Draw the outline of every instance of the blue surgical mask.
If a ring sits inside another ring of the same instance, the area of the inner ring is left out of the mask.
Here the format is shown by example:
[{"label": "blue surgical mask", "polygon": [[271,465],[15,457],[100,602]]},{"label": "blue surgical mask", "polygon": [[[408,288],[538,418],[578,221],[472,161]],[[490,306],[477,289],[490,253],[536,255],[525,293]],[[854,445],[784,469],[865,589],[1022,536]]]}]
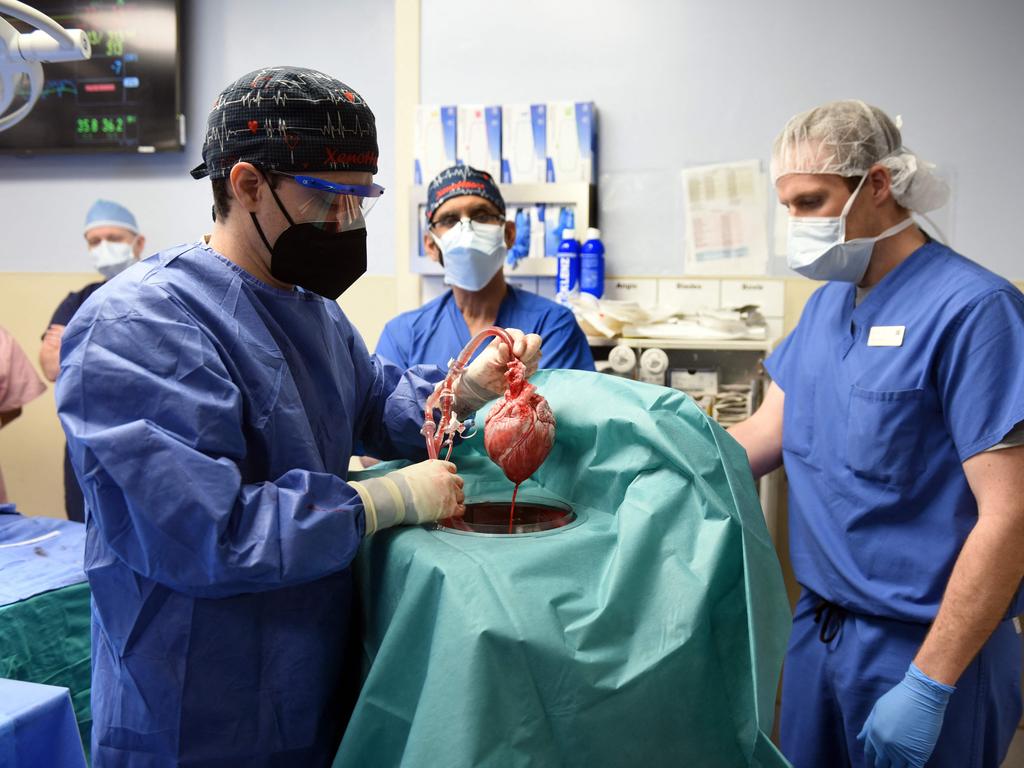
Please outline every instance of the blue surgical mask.
[{"label": "blue surgical mask", "polygon": [[500,224],[476,224],[464,219],[439,238],[431,231],[431,235],[441,251],[446,284],[458,287],[468,291],[478,291],[485,287],[501,268],[507,254],[504,238],[504,227]]},{"label": "blue surgical mask", "polygon": [[876,243],[894,235],[912,225],[914,221],[910,216],[874,237],[857,238],[847,241],[845,230],[847,216],[867,176],[865,175],[846,203],[839,217],[790,217],[788,228],[787,263],[790,268],[808,278],[818,280],[830,280],[859,283],[866,272]]},{"label": "blue surgical mask", "polygon": [[128,243],[103,240],[89,251],[93,259],[94,268],[107,279],[111,279],[129,266],[134,259],[133,246],[134,241]]}]

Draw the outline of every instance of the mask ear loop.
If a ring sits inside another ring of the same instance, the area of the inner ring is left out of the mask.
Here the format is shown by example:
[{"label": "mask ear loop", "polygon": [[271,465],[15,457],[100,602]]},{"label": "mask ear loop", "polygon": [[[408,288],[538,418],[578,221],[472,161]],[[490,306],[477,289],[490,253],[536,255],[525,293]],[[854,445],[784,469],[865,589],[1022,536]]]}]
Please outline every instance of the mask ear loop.
[{"label": "mask ear loop", "polygon": [[[902,220],[873,238],[877,242],[899,233],[915,223],[911,212],[906,219]],[[854,200],[863,186],[870,172],[870,168],[868,173],[863,174],[860,182],[857,186],[844,206],[841,216],[843,223],[843,230],[844,242],[849,242],[845,240],[845,226],[846,218],[852,206]],[[928,221],[929,224],[936,229],[939,234],[941,240],[945,245],[945,239],[941,231],[927,215],[923,214],[919,214]]]},{"label": "mask ear loop", "polygon": [[869,174],[865,173],[851,195],[846,202],[840,216],[843,222],[843,227],[844,237],[845,239],[845,222],[855,200],[863,186]]},{"label": "mask ear loop", "polygon": [[[295,223],[281,202],[272,185],[269,178],[262,168],[258,169],[267,183],[269,189],[279,209],[284,215],[290,226],[295,226]],[[273,249],[265,235],[257,219],[255,212],[250,212],[250,216],[262,241],[273,259]]]},{"label": "mask ear loop", "polygon": [[440,239],[436,235],[428,226],[428,232],[433,240],[438,251],[439,255],[439,262],[441,267],[444,267],[444,255],[443,250]]},{"label": "mask ear loop", "polygon": [[[430,224],[428,224],[428,232],[436,245],[439,253],[439,262],[441,267],[444,268],[444,252],[442,247],[441,240],[430,228]],[[471,221],[467,218],[462,218],[457,226],[462,227],[466,226],[466,223]]]},{"label": "mask ear loop", "polygon": [[269,178],[264,171],[260,169],[261,174],[267,182],[269,190],[273,197],[276,203],[288,222],[290,226],[295,226],[295,222],[281,202]]}]

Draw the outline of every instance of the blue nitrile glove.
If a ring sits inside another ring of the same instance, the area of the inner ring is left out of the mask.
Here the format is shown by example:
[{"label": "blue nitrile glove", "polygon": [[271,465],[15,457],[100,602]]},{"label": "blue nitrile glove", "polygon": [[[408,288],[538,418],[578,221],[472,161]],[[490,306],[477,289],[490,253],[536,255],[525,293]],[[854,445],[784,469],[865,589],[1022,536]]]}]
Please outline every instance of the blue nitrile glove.
[{"label": "blue nitrile glove", "polygon": [[513,245],[509,250],[506,260],[507,265],[514,269],[520,259],[527,258],[530,248],[530,229],[531,225],[529,212],[521,208],[516,211],[515,219],[516,237]]},{"label": "blue nitrile glove", "polygon": [[865,753],[869,764],[879,768],[921,768],[928,760],[939,737],[947,703],[955,688],[933,680],[912,663],[900,683],[878,699],[857,739],[865,742]]}]

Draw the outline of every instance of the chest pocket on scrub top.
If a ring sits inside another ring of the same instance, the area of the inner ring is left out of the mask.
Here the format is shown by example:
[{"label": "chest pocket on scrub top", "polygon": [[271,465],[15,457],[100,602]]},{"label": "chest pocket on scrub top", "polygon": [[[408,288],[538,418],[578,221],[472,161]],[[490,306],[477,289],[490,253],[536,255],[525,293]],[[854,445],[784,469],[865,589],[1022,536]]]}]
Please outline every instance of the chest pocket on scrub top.
[{"label": "chest pocket on scrub top", "polygon": [[923,448],[925,435],[926,407],[926,391],[920,388],[888,391],[871,391],[852,385],[850,394],[847,429],[847,465],[858,476],[888,484],[902,484],[911,482],[925,470],[926,465]]},{"label": "chest pocket on scrub top", "polygon": [[808,456],[811,452],[813,439],[815,404],[815,383],[813,379],[809,379],[800,389],[786,394],[784,403],[783,426],[783,438],[782,442],[783,450],[802,457]]}]

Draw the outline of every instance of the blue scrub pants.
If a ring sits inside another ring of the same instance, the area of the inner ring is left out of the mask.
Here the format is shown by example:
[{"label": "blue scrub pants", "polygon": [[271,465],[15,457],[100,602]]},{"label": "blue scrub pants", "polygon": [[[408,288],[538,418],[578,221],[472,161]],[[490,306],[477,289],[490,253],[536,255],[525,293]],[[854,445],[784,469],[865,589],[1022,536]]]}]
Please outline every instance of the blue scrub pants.
[{"label": "blue scrub pants", "polygon": [[[929,629],[926,625],[825,610],[816,624],[815,614],[821,598],[805,590],[798,602],[783,674],[780,726],[782,753],[798,768],[874,768],[866,763],[862,743],[856,739],[877,699],[901,681]],[[1011,621],[1003,621],[960,679],[947,707],[940,737],[927,767],[932,768],[998,768],[1007,752],[1022,713],[1021,686],[1022,642]]]}]

